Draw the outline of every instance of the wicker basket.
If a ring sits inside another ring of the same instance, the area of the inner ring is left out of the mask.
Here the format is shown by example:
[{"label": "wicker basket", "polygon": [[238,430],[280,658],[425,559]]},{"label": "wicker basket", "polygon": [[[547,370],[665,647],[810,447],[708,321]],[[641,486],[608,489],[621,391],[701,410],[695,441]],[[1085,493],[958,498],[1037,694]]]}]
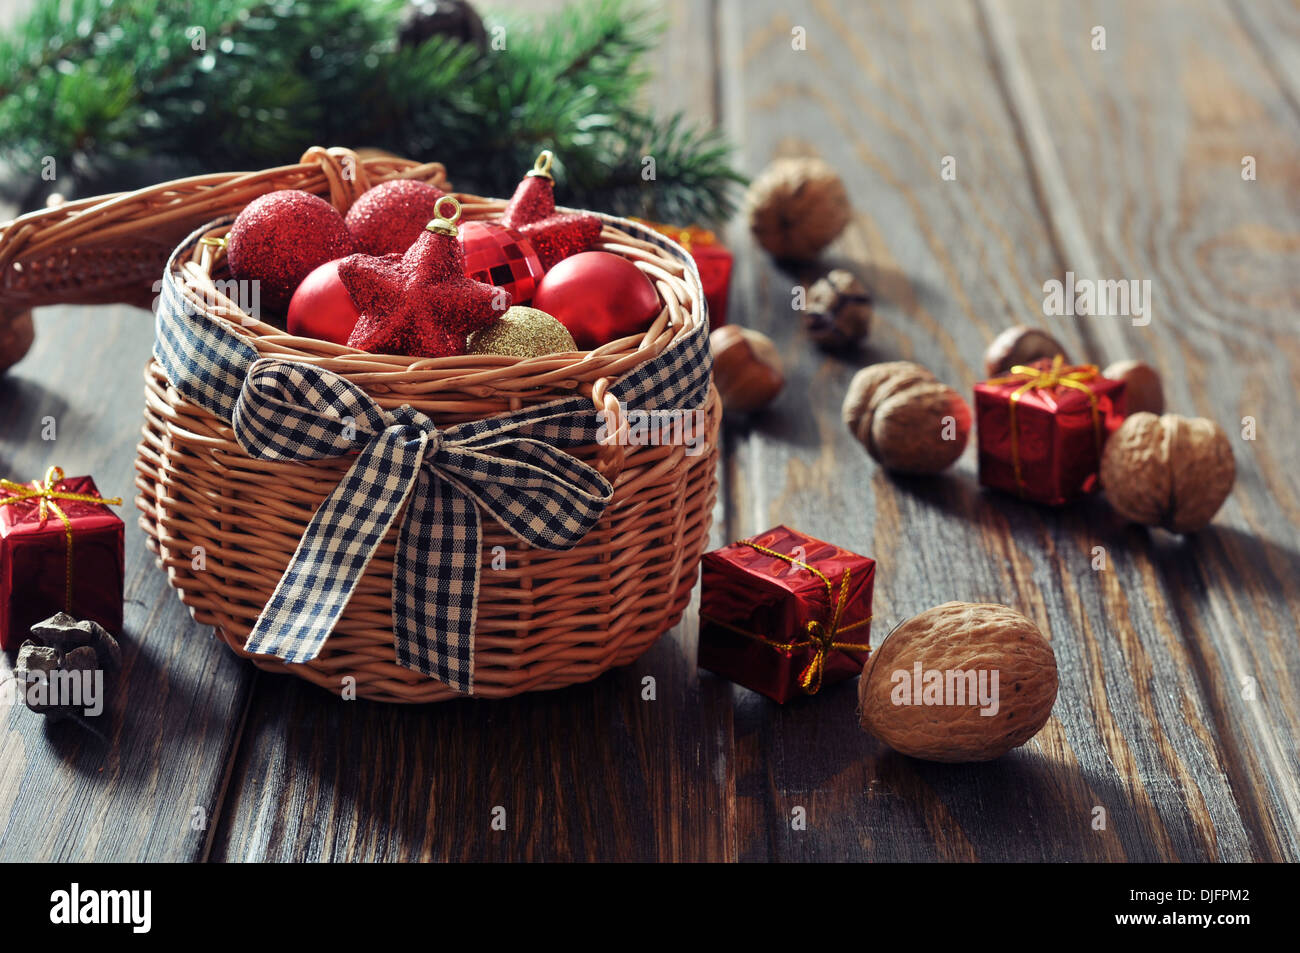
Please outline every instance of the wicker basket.
[{"label": "wicker basket", "polygon": [[[145,422],[137,459],[140,523],[171,584],[199,622],[213,625],[227,645],[265,670],[298,675],[337,692],[353,677],[357,695],[389,702],[429,702],[461,697],[446,685],[395,664],[391,606],[395,527],[368,568],[321,655],[307,664],[291,664],[245,653],[242,646],[316,509],[346,472],[349,460],[277,464],[248,457],[224,422],[181,397],[152,360],[146,370]],[[475,697],[498,698],[590,680],[610,668],[632,662],[680,618],[693,587],[716,496],[718,397],[709,387],[705,452],[691,457],[683,445],[593,446],[569,451],[597,468],[615,487],[614,499],[593,531],[571,551],[531,549],[489,518],[483,521],[480,586],[475,643]],[[707,319],[698,281],[656,243],[633,236],[637,226],[608,218],[598,246],[631,259],[655,282],[665,306],[648,331],[589,352],[529,359],[475,356],[416,360],[378,355],[290,335],[246,315],[214,285],[226,275],[220,245],[202,242],[172,265],[188,299],[212,320],[226,322],[265,355],[315,364],[352,380],[387,410],[407,403],[445,426],[579,393],[590,396],[596,408],[622,414],[608,385]],[[62,301],[144,301],[159,272],[159,234],[172,241],[218,216],[233,214],[258,195],[280,188],[299,188],[324,196],[343,212],[364,189],[389,177],[417,178],[444,186],[444,168],[387,157],[361,160],[349,150],[316,148],[299,165],[251,175],[204,177],[25,217],[7,228],[0,242],[4,304],[9,308]],[[146,234],[154,244],[127,280],[104,279],[99,268]],[[459,194],[466,220],[496,215],[505,203]],[[203,237],[224,235],[228,224],[214,224]],[[93,222],[107,211],[109,237]],[[195,547],[202,547],[204,567],[195,569]],[[504,549],[505,569],[491,567]]]}]

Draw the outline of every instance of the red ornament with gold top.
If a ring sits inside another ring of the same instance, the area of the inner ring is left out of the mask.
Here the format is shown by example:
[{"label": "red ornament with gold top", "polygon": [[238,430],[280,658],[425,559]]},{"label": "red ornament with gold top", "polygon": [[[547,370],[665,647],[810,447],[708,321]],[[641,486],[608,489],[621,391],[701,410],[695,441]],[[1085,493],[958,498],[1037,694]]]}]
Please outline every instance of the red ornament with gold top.
[{"label": "red ornament with gold top", "polygon": [[1061,356],[1015,367],[1007,375],[976,384],[974,409],[979,445],[979,479],[982,484],[1046,504],[1061,505],[1096,490],[1102,448],[1109,437],[1124,419],[1124,382],[1104,378],[1094,365],[1066,365]]},{"label": "red ornament with gold top", "polygon": [[544,267],[548,271],[560,261],[588,248],[599,238],[603,226],[599,217],[584,213],[563,213],[557,211],[554,196],[554,181],[550,171],[554,155],[548,150],[543,150],[534,166],[520,183],[502,214],[501,224],[517,230],[530,240]]},{"label": "red ornament with gold top", "polygon": [[466,354],[468,335],[490,324],[511,306],[511,295],[505,290],[470,279],[465,273],[465,256],[456,230],[462,206],[449,194],[438,199],[438,218],[431,222],[405,254],[380,257],[356,255],[343,259],[338,266],[339,279],[360,313],[347,345],[374,353],[434,358]]},{"label": "red ornament with gold top", "polygon": [[676,241],[691,254],[697,266],[708,307],[710,328],[717,328],[726,325],[730,283],[734,259],[731,252],[720,243],[714,232],[697,226],[675,226],[635,219]]},{"label": "red ornament with gold top", "polygon": [[824,687],[859,675],[870,653],[869,637],[876,561],[780,525],[753,537],[704,555],[702,565],[698,666],[783,703],[798,697],[817,694]]},{"label": "red ornament with gold top", "polygon": [[35,624],[63,610],[78,619],[95,621],[115,635],[122,630],[124,557],[123,552],[124,523],[108,506],[121,504],[121,499],[103,499],[90,476],[65,477],[61,469],[51,466],[44,479],[24,483],[0,479],[0,649],[17,648]]}]

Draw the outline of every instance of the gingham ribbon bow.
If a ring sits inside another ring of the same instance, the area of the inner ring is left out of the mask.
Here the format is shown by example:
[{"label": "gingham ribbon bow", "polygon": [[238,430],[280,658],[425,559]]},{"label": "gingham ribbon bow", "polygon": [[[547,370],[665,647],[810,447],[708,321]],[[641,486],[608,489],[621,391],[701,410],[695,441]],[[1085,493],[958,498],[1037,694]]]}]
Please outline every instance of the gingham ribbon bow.
[{"label": "gingham ribbon bow", "polygon": [[[558,448],[596,443],[600,421],[587,397],[576,396],[439,430],[430,418],[406,406],[387,412],[348,380],[309,364],[260,357],[249,339],[192,308],[174,278],[178,259],[188,256],[209,224],[181,244],[168,264],[159,301],[154,355],[174,387],[187,399],[232,425],[240,445],[252,456],[270,460],[329,459],[360,451],[345,477],[315,513],[287,569],[245,643],[248,651],[294,662],[310,661],[320,652],[386,533],[406,505],[395,558],[393,607],[397,663],[468,693],[473,691],[473,646],[480,550],[480,506],[526,544],[545,549],[570,549],[595,525],[614,494],[610,484],[592,468]],[[706,321],[658,355],[621,377],[609,390],[628,411],[697,408],[707,397],[711,368]],[[704,300],[693,261],[679,246],[647,228],[607,218],[680,260],[700,302]]]},{"label": "gingham ribbon bow", "polygon": [[479,504],[523,542],[541,549],[571,549],[596,523],[613,495],[613,487],[591,467],[532,435],[559,424],[577,409],[570,400],[438,430],[431,419],[406,405],[387,413],[348,380],[316,367],[275,359],[259,359],[250,367],[231,422],[237,439],[250,456],[279,461],[341,457],[364,447],[344,478],[316,512],[277,587],[254,626],[245,650],[299,663],[316,657],[334,628],[363,573],[404,504],[410,503],[398,537],[393,576],[396,661],[463,691],[471,691],[480,541]]}]

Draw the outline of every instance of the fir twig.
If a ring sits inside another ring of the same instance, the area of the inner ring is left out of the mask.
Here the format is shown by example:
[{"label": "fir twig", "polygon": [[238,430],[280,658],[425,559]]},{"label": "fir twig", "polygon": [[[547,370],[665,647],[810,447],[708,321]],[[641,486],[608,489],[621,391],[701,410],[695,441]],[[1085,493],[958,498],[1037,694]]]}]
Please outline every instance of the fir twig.
[{"label": "fir twig", "polygon": [[[396,40],[402,0],[38,0],[25,18],[0,39],[0,157],[17,175],[37,176],[44,157],[91,180],[85,187],[100,191],[157,166],[174,175],[226,169],[253,169],[295,161],[310,144],[373,146],[411,157],[444,161],[458,187],[490,195],[508,195],[542,147],[556,152],[560,200],[565,204],[688,222],[719,220],[731,212],[738,175],[730,164],[730,150],[717,132],[688,125],[680,116],[656,117],[641,105],[648,76],[644,59],[662,26],[643,4],[623,0],[586,0],[543,18],[488,15],[488,28],[504,27],[505,48],[483,51],[437,36],[415,48],[399,49]],[[644,156],[655,159],[655,178],[642,177]]]}]

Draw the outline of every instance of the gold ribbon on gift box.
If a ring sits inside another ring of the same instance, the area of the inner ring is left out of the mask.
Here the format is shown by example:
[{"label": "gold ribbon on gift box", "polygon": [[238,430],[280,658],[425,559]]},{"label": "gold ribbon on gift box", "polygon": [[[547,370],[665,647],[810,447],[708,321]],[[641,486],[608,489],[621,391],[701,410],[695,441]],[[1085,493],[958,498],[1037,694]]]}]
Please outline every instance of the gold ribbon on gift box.
[{"label": "gold ribbon on gift box", "polygon": [[0,500],[0,507],[35,499],[39,500],[38,516],[43,526],[51,512],[63,523],[66,546],[65,611],[72,612],[72,585],[73,563],[72,559],[73,533],[72,523],[58,501],[82,502],[120,506],[122,502],[121,498],[104,498],[98,495],[78,493],[56,488],[66,477],[61,467],[51,466],[47,471],[43,482],[34,480],[29,484],[0,479],[0,490],[11,495]]},{"label": "gold ribbon on gift box", "polygon": [[1080,391],[1088,395],[1099,459],[1102,451],[1103,435],[1096,392],[1087,384],[1101,375],[1097,365],[1065,365],[1063,355],[1058,353],[1047,368],[1024,365],[1013,366],[1009,376],[987,380],[986,385],[1002,386],[1010,384],[1021,384],[1010,396],[1009,417],[1011,452],[1017,486],[1024,493],[1019,442],[1019,426],[1016,412],[1018,403],[1025,394],[1035,390],[1049,390],[1061,386]]},{"label": "gold ribbon on gift box", "polygon": [[851,570],[846,568],[841,579],[838,594],[829,578],[818,569],[802,561],[747,540],[740,540],[741,544],[793,566],[807,570],[818,577],[826,587],[828,603],[832,608],[829,621],[811,620],[805,626],[806,638],[782,641],[736,626],[704,613],[699,614],[702,619],[768,646],[776,651],[788,654],[796,649],[814,648],[814,655],[799,676],[799,686],[809,695],[817,694],[821,686],[827,656],[831,650],[871,651],[870,643],[837,642],[838,635],[868,625],[871,621],[871,616],[848,625],[841,625],[841,618],[850,592]]}]

